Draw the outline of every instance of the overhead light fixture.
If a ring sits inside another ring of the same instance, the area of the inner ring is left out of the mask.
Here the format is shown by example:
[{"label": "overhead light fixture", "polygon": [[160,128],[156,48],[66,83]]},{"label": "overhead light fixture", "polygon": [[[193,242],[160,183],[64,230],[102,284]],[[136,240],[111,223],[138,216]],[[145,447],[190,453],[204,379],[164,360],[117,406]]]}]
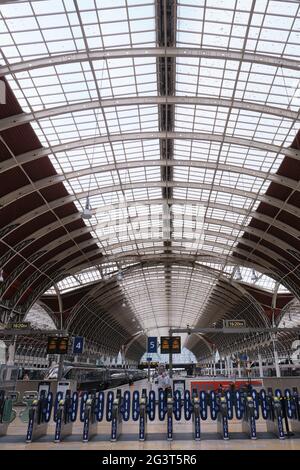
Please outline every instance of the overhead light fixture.
[{"label": "overhead light fixture", "polygon": [[122,271],[118,271],[117,275],[117,279],[118,281],[122,281],[124,278],[124,273]]},{"label": "overhead light fixture", "polygon": [[3,282],[4,280],[3,273],[4,275],[3,270],[4,269],[0,269],[0,282]]},{"label": "overhead light fixture", "polygon": [[238,267],[237,265],[235,272],[235,278],[237,281],[241,281],[243,279],[242,276],[240,269],[239,265]]},{"label": "overhead light fixture", "polygon": [[254,269],[252,269],[251,280],[251,281],[256,282],[258,279],[258,277]]},{"label": "overhead light fixture", "polygon": [[127,306],[125,301],[122,302],[122,307],[126,307]]},{"label": "overhead light fixture", "polygon": [[89,201],[89,197],[87,197],[86,200],[86,204],[84,209],[81,215],[82,215],[82,218],[87,220],[91,219],[93,214],[92,213],[92,209]]}]

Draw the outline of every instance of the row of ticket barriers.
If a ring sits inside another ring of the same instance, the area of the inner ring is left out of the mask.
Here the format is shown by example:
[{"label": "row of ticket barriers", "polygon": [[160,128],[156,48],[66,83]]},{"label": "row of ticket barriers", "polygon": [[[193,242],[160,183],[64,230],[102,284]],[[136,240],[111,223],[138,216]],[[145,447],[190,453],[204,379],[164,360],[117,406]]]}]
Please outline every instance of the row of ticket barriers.
[{"label": "row of ticket barriers", "polygon": [[[157,420],[165,424],[167,441],[173,439],[176,422],[183,420],[190,422],[194,440],[201,440],[201,422],[209,418],[216,423],[217,431],[224,440],[230,439],[230,421],[235,418],[241,422],[242,430],[251,439],[257,439],[256,422],[260,418],[266,421],[267,431],[282,439],[300,431],[300,398],[297,388],[285,389],[283,395],[280,389],[254,390],[228,390],[223,392],[190,390],[170,392],[162,390],[156,391],[144,389],[132,391],[85,392],[80,395],[58,383],[56,395],[42,387],[36,392],[26,392],[22,400],[26,406],[19,415],[21,421],[27,424],[26,442],[30,443],[47,434],[47,428],[52,416],[55,424],[54,442],[59,443],[67,436],[72,434],[73,426],[78,417],[82,425],[82,441],[87,442],[96,435],[98,423],[104,421],[110,423],[110,441],[116,442],[122,433],[122,424],[131,420],[138,423],[138,439],[143,442],[147,437],[147,423]],[[16,418],[17,414],[13,407],[19,398],[16,392],[6,393],[0,390],[0,436],[6,435],[10,423]]]}]

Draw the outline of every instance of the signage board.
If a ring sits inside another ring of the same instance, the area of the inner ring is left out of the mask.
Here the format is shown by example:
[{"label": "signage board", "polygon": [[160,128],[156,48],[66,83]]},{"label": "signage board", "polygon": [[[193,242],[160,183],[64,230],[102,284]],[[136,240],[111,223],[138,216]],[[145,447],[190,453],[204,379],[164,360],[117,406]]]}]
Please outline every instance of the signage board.
[{"label": "signage board", "polygon": [[245,328],[246,326],[246,322],[247,321],[238,319],[234,319],[232,320],[223,320],[223,327],[226,328]]},{"label": "signage board", "polygon": [[9,323],[6,325],[6,329],[19,329],[17,330],[24,329],[31,329],[30,322],[12,322],[14,323]]},{"label": "signage board", "polygon": [[150,353],[157,353],[157,337],[148,337],[148,348],[147,352]]},{"label": "signage board", "polygon": [[82,354],[84,349],[84,338],[80,336],[75,336],[73,342],[73,354]]},{"label": "signage board", "polygon": [[184,396],[185,388],[185,380],[173,380],[173,392],[178,391],[176,390],[180,391],[182,397]]},{"label": "signage board", "polygon": [[243,361],[247,361],[248,359],[248,358],[247,354],[240,354],[239,357],[240,360]]},{"label": "signage board", "polygon": [[40,396],[42,392],[45,392],[45,396],[47,396],[50,391],[50,382],[44,381],[43,381],[38,384],[38,396]]},{"label": "signage board", "polygon": [[68,352],[68,344],[69,340],[68,337],[48,337],[47,352],[47,354],[67,354]]},{"label": "signage board", "polygon": [[181,337],[179,336],[162,336],[161,339],[160,344],[161,350],[161,354],[171,354],[169,353],[176,354],[180,354],[181,352]]}]

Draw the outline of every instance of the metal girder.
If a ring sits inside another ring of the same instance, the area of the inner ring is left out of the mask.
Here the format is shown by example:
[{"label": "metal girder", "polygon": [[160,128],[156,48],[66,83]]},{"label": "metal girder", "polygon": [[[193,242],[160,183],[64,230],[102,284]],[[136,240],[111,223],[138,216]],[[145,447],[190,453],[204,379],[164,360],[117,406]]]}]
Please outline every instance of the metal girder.
[{"label": "metal girder", "polygon": [[132,336],[132,338],[123,346],[125,346],[124,351],[124,356],[126,357],[127,352],[129,348],[132,344],[134,342],[140,338],[142,336],[146,337],[145,336],[144,332],[139,332]]},{"label": "metal girder", "polygon": [[[6,237],[10,234],[15,230],[19,229],[23,225],[38,217],[51,210],[55,210],[57,208],[73,202],[77,199],[73,196],[69,195],[64,197],[60,198],[46,204],[40,206],[30,211],[23,214],[16,219],[11,221],[7,226],[12,228],[8,231],[6,231],[2,238]],[[78,215],[78,212],[70,215]]]},{"label": "metal girder", "polygon": [[[50,269],[51,269],[65,258],[77,252],[77,251],[95,244],[95,239],[91,239],[80,243],[61,252],[52,258],[48,260],[42,265],[37,269],[39,269],[38,274],[38,278],[42,276],[48,276],[46,272],[39,272],[46,266],[51,263]],[[35,272],[28,277],[26,281],[27,285],[27,289],[31,287],[32,284],[36,282],[37,278],[34,278]],[[21,295],[16,303],[17,306],[21,297]],[[87,252],[85,256],[89,257],[89,252]],[[32,282],[29,281],[32,277]],[[100,248],[99,251],[100,254]]]},{"label": "metal girder", "polygon": [[[274,255],[277,263],[282,265],[286,268],[285,264],[282,264],[282,259],[277,252],[263,246],[257,246],[256,248],[256,243],[250,241],[243,237],[242,243],[252,248],[254,248],[258,251],[264,253],[269,253],[269,257],[274,259]],[[222,243],[214,242],[207,240],[204,244],[214,247],[218,247],[222,249],[227,249],[228,251],[232,251],[237,252],[238,250]],[[142,240],[135,240],[134,244],[132,241],[125,242],[121,242],[126,245],[132,244],[133,245],[149,241],[162,241],[158,239],[154,240],[140,239]],[[261,265],[267,266],[267,264],[263,257],[259,260]],[[224,238],[235,240],[235,238],[227,234],[224,234]],[[270,270],[274,270],[274,267],[271,263],[269,266],[273,266]],[[215,236],[215,232],[210,232],[211,235]],[[153,250],[158,248],[156,245]],[[174,249],[176,249],[176,245],[174,245]],[[260,265],[260,272],[262,269]],[[181,253],[183,250],[180,249]],[[201,258],[198,260],[201,261]],[[295,255],[295,259],[297,259]],[[173,241],[176,242],[176,240]],[[248,254],[249,257],[249,251]],[[180,244],[179,247],[180,248]]]},{"label": "metal girder", "polygon": [[[260,268],[259,267],[258,271],[262,271],[263,269],[261,268],[265,268],[265,272],[270,272],[274,271],[274,265],[270,263],[269,263],[263,258],[261,258],[256,255],[255,255],[249,251],[245,250],[241,248],[234,247],[233,252],[233,257],[235,253],[242,255],[244,257],[249,257],[251,253],[251,258],[255,264],[255,260]],[[245,260],[241,261],[241,264],[245,262],[243,261]]]},{"label": "metal girder", "polygon": [[[162,239],[158,238],[157,239],[151,238],[139,238],[141,239],[129,240],[113,245],[109,245],[106,250],[112,252],[115,250],[120,249],[125,246],[133,246],[145,243],[151,242],[156,243],[160,242],[163,249]],[[213,242],[209,240],[204,240],[203,244],[211,246],[215,246],[228,251],[237,251],[232,246],[217,242]],[[276,261],[280,262],[280,254],[275,251],[273,251],[269,248],[257,246],[256,250],[265,252],[267,251],[271,253],[272,251],[272,257],[277,256]],[[252,247],[256,247],[256,243],[243,238],[239,241],[248,246]],[[234,241],[236,238],[228,234],[221,233],[219,235],[226,239]],[[181,249],[183,241],[182,239],[178,239],[174,238],[174,243],[179,242],[178,249],[183,250]],[[218,237],[217,233],[212,231],[205,231],[205,233],[213,236]],[[157,245],[153,246],[153,250],[160,249]],[[197,256],[201,255],[201,250],[197,250],[198,253]],[[119,254],[117,253],[113,253],[112,256]],[[178,248],[174,244],[174,249]],[[139,248],[143,251],[143,247]],[[129,232],[124,231],[125,234]],[[298,258],[294,255],[295,259]],[[291,253],[290,256],[294,256]],[[185,240],[188,242],[190,240]],[[198,259],[201,261],[201,258]]]},{"label": "metal girder", "polygon": [[[127,246],[135,245],[150,242],[157,243],[161,243],[162,248],[163,246],[163,240],[160,238],[155,239],[153,238],[148,239],[146,238],[140,238],[142,239],[129,240],[122,242],[117,243],[114,245],[110,245],[110,251],[113,252],[114,249],[118,249]],[[223,244],[217,243],[214,245],[224,249],[230,251],[231,247],[228,246]],[[200,255],[191,255],[195,257],[194,260],[201,259],[201,255],[202,249],[198,250],[199,254]],[[153,250],[157,250],[161,247],[155,246],[153,246]],[[212,243],[208,241],[205,243],[208,245],[212,245]],[[182,251],[181,249],[182,245],[181,244],[177,246],[179,247],[180,251]],[[112,257],[113,256],[115,256],[119,253],[112,253]],[[175,258],[180,259],[178,255],[176,253]],[[173,249],[177,248],[176,244],[171,246],[175,247]],[[163,255],[158,255],[162,257],[163,259]],[[141,246],[141,250],[143,249]]]},{"label": "metal girder", "polygon": [[291,148],[284,148],[280,146],[263,142],[221,134],[193,132],[173,131],[154,131],[150,132],[138,132],[118,134],[113,134],[76,140],[61,144],[54,145],[50,147],[45,147],[21,154],[15,157],[17,160],[10,159],[0,162],[0,173],[7,171],[13,168],[49,155],[61,152],[66,152],[73,149],[110,143],[137,140],[168,139],[210,141],[235,145],[245,147],[255,148],[262,151],[272,152],[278,154],[282,154],[298,160],[300,159],[300,150]]},{"label": "metal girder", "polygon": [[[47,205],[43,205],[31,211],[22,215],[10,223],[6,227],[7,229],[2,237],[4,238],[20,228],[35,218],[49,211],[49,209]],[[131,201],[101,206],[101,212],[111,211],[117,208],[123,208],[134,207],[142,205],[152,205],[161,204],[165,201],[161,198],[159,198],[154,200],[144,199],[137,201]],[[217,203],[210,203],[210,207],[214,208],[238,213],[242,215],[247,215],[247,210],[229,205]],[[52,201],[49,205],[52,209],[59,207],[74,201],[76,196],[69,196],[66,198],[62,198]],[[177,204],[181,205],[192,204],[199,204],[198,200],[188,198],[186,199],[174,198],[170,200],[170,204]],[[73,221],[81,218],[81,215],[78,211],[65,218],[61,219],[64,225]],[[47,225],[41,229],[41,236],[48,233]],[[55,222],[49,226],[49,231],[50,231],[56,228]],[[33,237],[33,234],[29,234],[24,240]],[[96,209],[95,214],[98,213]],[[59,222],[58,227],[61,226]]]},{"label": "metal girder", "polygon": [[205,346],[206,345],[210,352],[211,353],[213,352],[213,348],[211,343],[205,338],[204,334],[198,333],[191,333],[197,337],[197,339],[200,339],[200,341],[204,342]]},{"label": "metal girder", "polygon": [[[44,226],[38,230],[30,234],[22,240],[23,243],[29,241],[23,247],[19,248],[18,247],[19,244],[13,246],[14,249],[21,253],[23,249],[30,247],[30,245],[40,239],[61,227],[61,222],[65,226],[77,220],[81,220],[81,214],[78,212],[75,213],[68,216],[60,219],[60,221],[53,222],[49,224]],[[4,265],[6,261],[2,260],[10,259],[14,256],[16,256],[15,252],[11,250],[11,256],[7,256],[7,252],[3,257],[0,258],[0,265]],[[73,232],[65,228],[70,234]],[[20,225],[14,229],[21,228],[21,225]],[[5,235],[6,236],[12,233],[10,232]],[[9,255],[9,249],[8,252]]]},{"label": "metal girder", "polygon": [[[11,227],[11,229],[6,231],[3,237],[4,238],[20,228],[28,222],[41,215],[49,210],[47,206],[43,205],[29,212],[24,214],[8,225],[7,228]],[[262,213],[255,211],[250,213],[250,217],[255,218],[271,225],[281,230],[298,239],[300,235],[300,231],[293,227],[284,223],[277,219],[274,219]],[[163,199],[156,199],[153,201],[146,200],[132,201],[127,201],[126,203],[116,204],[112,204],[101,207],[101,212],[110,211],[118,207],[135,207],[141,205],[162,204]],[[245,209],[224,204],[216,203],[210,203],[210,207],[221,210],[234,212],[246,216],[247,212]],[[23,241],[37,237],[37,233],[41,237],[60,226],[59,222],[53,222],[53,223],[43,227],[42,229],[27,236]],[[75,200],[75,196],[68,196],[66,197],[55,200],[49,204],[52,209],[65,205]],[[186,199],[173,198],[170,202],[172,204],[199,204],[199,201],[191,199],[184,200]],[[65,218],[61,219],[63,224],[65,225],[81,218],[81,214],[77,212]],[[292,213],[297,216],[300,217],[300,213],[296,214]]]},{"label": "metal girder", "polygon": [[170,328],[169,332],[170,334],[177,333],[191,333],[211,333],[218,334],[216,333],[229,334],[240,334],[263,333],[277,333],[282,331],[291,332],[300,332],[300,327],[288,328],[247,328],[248,327],[240,328],[211,328]]},{"label": "metal girder", "polygon": [[[184,263],[191,266],[192,264],[196,262],[198,267],[202,269],[208,269],[214,272],[213,268],[209,268],[200,264],[203,258],[202,254],[194,256],[189,253],[183,254],[182,253],[178,254],[171,253],[167,255],[163,253],[159,255],[154,254],[150,255],[135,255],[135,257],[132,257],[132,261],[136,261],[138,266],[142,264],[142,263],[146,263],[146,266],[151,265],[156,265],[159,263],[167,262],[176,263]],[[91,264],[85,261],[84,263],[78,264],[71,269],[73,262],[66,264],[66,270],[70,276],[79,271],[89,267],[91,267]],[[262,267],[258,264],[249,261],[241,263],[241,260],[235,260],[231,257],[233,264],[244,265],[252,268],[252,267],[258,271],[263,272]],[[102,257],[96,265],[106,264],[107,258]],[[212,253],[205,251],[205,255],[212,257]],[[116,278],[111,278],[105,282],[111,282]],[[227,256],[223,256],[224,260],[226,260]],[[221,254],[216,256],[221,257]],[[92,266],[95,266],[93,262]]]},{"label": "metal girder", "polygon": [[[292,245],[277,237],[262,230],[256,228],[249,225],[244,227],[240,224],[233,223],[229,221],[216,219],[212,218],[205,218],[204,223],[209,224],[216,224],[232,228],[232,229],[241,231],[252,234],[269,242],[279,247],[283,250],[294,249],[295,254],[290,253],[290,256],[294,257],[298,262],[300,258],[300,251],[298,256],[296,255],[297,249]],[[218,237],[222,237],[230,239],[234,241],[236,237],[223,232],[217,232],[209,230],[204,230],[204,234]],[[95,231],[101,228],[106,228],[115,226],[113,222],[111,223],[104,222],[96,225],[91,225],[91,229]],[[148,221],[148,216],[143,216],[141,217],[136,217],[134,222]],[[134,231],[116,229],[119,234],[133,234]],[[115,227],[122,226],[126,223],[126,219],[119,220],[120,224]],[[193,216],[185,216],[185,221],[193,221]],[[186,238],[181,242],[186,242],[193,241]],[[180,241],[180,238],[174,238],[174,242]],[[144,240],[149,243],[152,239],[148,239]],[[105,242],[106,238],[99,238]],[[157,218],[159,218],[159,214],[156,214]],[[280,256],[276,251],[274,253]],[[110,250],[109,246],[107,250]],[[153,218],[152,220],[157,220]],[[245,238],[243,238],[244,243]]]},{"label": "metal girder", "polygon": [[[255,242],[254,242],[244,238],[240,239],[240,243],[249,247],[253,250],[267,256],[268,258],[272,260],[272,264],[267,262],[264,257],[260,258],[260,263],[267,267],[270,266],[272,271],[276,274],[275,270],[278,269],[273,262],[284,267],[286,271],[287,265],[287,261],[280,256],[280,254],[270,249],[263,245],[259,244],[259,245]],[[247,251],[240,248],[234,248],[233,251],[239,253],[243,251],[244,253],[248,253],[247,257],[251,256],[252,259],[259,258],[251,252],[253,251]],[[292,269],[296,269],[299,264],[299,260],[297,264],[293,265]],[[300,276],[295,273],[292,274],[300,279]],[[286,274],[283,270],[283,274],[286,275]]]},{"label": "metal girder", "polygon": [[140,96],[113,98],[100,100],[84,101],[77,103],[49,108],[36,111],[33,113],[23,113],[0,119],[0,131],[28,123],[61,115],[103,108],[131,106],[159,105],[163,104],[219,107],[228,107],[247,110],[251,112],[255,112],[264,114],[273,115],[294,120],[299,120],[299,113],[288,109],[264,105],[258,103],[222,98],[194,96],[177,96]]},{"label": "metal girder", "polygon": [[[298,217],[300,216],[300,209],[279,199],[263,194],[257,195],[257,193],[231,187],[216,185],[213,186],[207,183],[200,183],[184,181],[170,181],[167,185],[176,188],[184,188],[199,189],[212,190],[237,195],[241,197],[262,201],[281,209],[284,205],[284,210]],[[104,187],[82,192],[76,195],[78,199],[85,199],[89,194],[90,198],[102,194],[106,194],[112,192],[144,188],[160,188],[165,186],[165,182],[161,181],[138,181],[140,182],[121,184],[110,186],[108,185]],[[153,199],[153,203],[155,203],[155,199]]]},{"label": "metal girder", "polygon": [[[232,188],[217,186],[218,190],[227,193],[240,195],[242,197],[246,197],[255,199],[256,197],[260,200],[268,203],[278,208],[282,208],[284,201],[282,201],[273,197],[262,195],[258,196],[254,193],[252,193]],[[169,185],[173,187],[187,187],[207,189],[211,189],[211,185],[194,183],[181,182],[177,184],[177,182],[169,182]],[[145,183],[141,182],[128,185],[122,189],[127,189],[127,186],[131,188],[148,187],[160,187],[165,183],[161,182],[150,182],[152,183],[144,182]],[[284,207],[285,210],[299,217],[300,213],[299,209],[289,204],[285,204]],[[117,245],[112,245],[107,249],[113,250],[120,247],[118,243]],[[90,192],[90,197],[95,192],[99,193],[100,191],[98,189]],[[231,248],[225,245],[222,248],[229,249]],[[143,243],[146,239],[141,239],[139,242]],[[138,243],[138,241],[134,240],[130,243]],[[79,197],[86,193],[82,193]],[[102,193],[106,191],[101,190]],[[162,241],[158,239],[157,241]]]},{"label": "metal girder", "polygon": [[[115,293],[114,291],[116,288],[119,292],[119,286],[117,285],[112,289],[107,285],[96,286],[93,291],[89,293],[89,298],[93,297],[95,299],[101,299],[101,305],[103,305],[110,302],[110,299],[113,299],[117,303],[119,299],[124,298],[124,293],[122,292]],[[226,287],[222,288],[222,286],[217,287],[218,293],[221,294],[223,290],[225,292],[221,295],[227,296],[227,300],[232,297],[234,303],[230,305],[233,305],[237,302],[237,299],[242,297],[246,295],[250,302],[256,305],[256,301],[248,294],[246,290],[237,285],[233,286],[229,284],[227,279],[223,279],[226,283]],[[219,300],[217,297],[217,303],[224,305],[224,300]],[[233,290],[234,287],[239,289],[235,293]],[[131,289],[127,285],[126,291]],[[230,295],[231,290],[234,296]],[[150,313],[153,313],[150,308]],[[201,275],[199,271],[200,277],[201,279]]]},{"label": "metal girder", "polygon": [[300,70],[300,62],[296,60],[283,58],[278,56],[252,53],[248,53],[244,51],[236,51],[219,49],[176,47],[156,47],[152,48],[133,48],[102,50],[90,50],[82,52],[56,55],[14,63],[9,65],[0,66],[0,76],[27,71],[39,68],[72,63],[99,60],[108,60],[141,57],[172,57],[174,58],[181,57],[214,59],[226,61],[230,60],[235,61],[240,61],[296,70]]},{"label": "metal girder", "polygon": [[[85,226],[78,229],[78,228],[73,231],[66,234],[55,239],[39,248],[39,251],[43,250],[41,257],[48,253],[54,249],[59,245],[61,245],[66,242],[70,241],[69,234],[70,236],[71,233],[75,240],[76,238],[81,236],[82,235],[89,234],[92,230],[89,226]],[[14,256],[18,257],[19,253],[23,250],[19,250],[16,254],[15,251],[10,258],[6,260],[6,262],[2,264],[3,268]],[[25,245],[23,249],[28,248],[29,245]],[[34,260],[35,262],[40,258],[38,258]],[[52,258],[48,260],[49,262]]]},{"label": "metal girder", "polygon": [[[101,296],[101,300],[103,303],[110,302],[111,299],[115,301],[116,299],[125,297],[124,296],[124,290],[120,289],[119,285],[110,286],[108,287],[102,284],[103,285],[96,285],[92,291],[93,292],[89,292],[89,298],[94,299],[99,299]],[[134,286],[127,286],[126,284],[126,293],[131,292],[134,288]],[[148,292],[152,291],[151,287],[150,287]],[[157,293],[159,290],[156,289]],[[147,283],[148,284],[146,280],[145,283]]]},{"label": "metal girder", "polygon": [[[103,165],[71,172],[64,173],[64,178],[68,180],[75,178],[79,178],[83,176],[105,172],[119,170],[135,168],[140,168],[156,166],[188,167],[202,168],[235,173],[242,174],[268,180],[283,185],[292,189],[299,188],[298,181],[293,179],[276,174],[271,174],[268,172],[228,164],[205,161],[193,160],[182,160],[177,158],[173,160],[159,159],[122,162],[114,164]],[[47,182],[46,186],[56,184],[51,177],[38,181],[34,184],[41,182],[44,187],[44,182]]]},{"label": "metal girder", "polygon": [[30,336],[34,335],[45,336],[68,336],[68,332],[65,330],[50,330],[28,329],[12,329],[6,328],[8,329],[0,329],[0,337],[11,336]]},{"label": "metal girder", "polygon": [[256,219],[265,223],[273,227],[277,228],[281,230],[285,233],[286,232],[288,232],[288,235],[298,239],[300,238],[300,230],[279,220],[278,218],[275,219],[262,212],[260,212],[254,211],[249,214],[249,217]]},{"label": "metal girder", "polygon": [[113,164],[102,165],[90,168],[64,173],[64,175],[56,175],[38,180],[31,184],[26,185],[11,192],[0,198],[0,206],[3,207],[33,192],[73,179],[82,177],[88,175],[112,171],[110,172],[126,169],[150,167],[156,166],[161,167],[165,166],[187,168],[193,167],[198,168],[203,168],[221,171],[225,171],[269,180],[278,184],[280,184],[292,189],[298,189],[299,186],[298,181],[280,175],[262,171],[250,169],[243,167],[213,162],[205,162],[197,160],[182,160],[178,159],[172,160],[161,160],[144,160],[124,162]]},{"label": "metal girder", "polygon": [[[92,337],[97,336],[97,333],[100,328],[102,337],[107,338],[109,335],[111,340],[117,341],[119,349],[124,341],[120,337],[127,338],[132,335],[128,329],[129,323],[126,324],[127,328],[118,321],[117,316],[117,312],[102,312],[99,315],[99,306],[95,306],[97,309],[97,313],[93,311],[93,304],[89,307],[86,303],[77,311],[78,315],[84,308],[89,314],[84,316],[82,315],[79,316],[80,325],[76,327],[76,321],[78,321],[78,316],[72,316],[72,320],[74,323],[73,329],[78,332],[84,332],[88,335],[90,329],[90,333],[94,336]],[[72,322],[70,320],[69,325],[69,329],[73,327],[71,327]],[[91,322],[90,313],[94,318]],[[113,336],[110,336],[112,332]]]},{"label": "metal girder", "polygon": [[[50,258],[42,265],[38,269],[42,271],[48,264],[51,264],[50,268],[52,268],[55,264],[79,249],[95,244],[95,240],[91,239],[84,242],[79,243],[60,252]],[[66,235],[54,241],[45,246],[43,252],[31,263],[35,267],[36,262],[45,255],[49,254],[53,250],[60,244],[69,241],[69,237],[70,236]],[[5,288],[5,289],[2,293],[3,296],[9,290],[14,283],[16,279],[24,273],[29,267],[25,259],[22,264],[24,265],[21,271],[18,270],[19,264],[17,267],[11,274],[9,284]],[[78,235],[73,235],[76,237],[90,232],[83,229],[78,229],[75,231]],[[39,274],[41,277],[44,273],[44,272]],[[101,253],[100,248],[98,253]],[[10,263],[10,260],[6,261]]]}]

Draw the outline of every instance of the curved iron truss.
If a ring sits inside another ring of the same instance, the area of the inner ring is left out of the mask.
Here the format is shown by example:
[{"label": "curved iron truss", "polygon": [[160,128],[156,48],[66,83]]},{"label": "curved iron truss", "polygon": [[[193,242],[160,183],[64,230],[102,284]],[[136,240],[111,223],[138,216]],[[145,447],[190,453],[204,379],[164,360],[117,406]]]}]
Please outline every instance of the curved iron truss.
[{"label": "curved iron truss", "polygon": [[[186,6],[184,2],[168,0],[150,1],[137,8],[129,2],[122,8],[74,0],[58,12],[47,10],[47,3],[24,2],[17,14],[9,1],[0,7],[0,21],[6,33],[0,66],[0,76],[5,85],[6,101],[0,109],[0,265],[4,277],[0,285],[0,320],[3,325],[13,319],[22,319],[36,301],[50,297],[56,283],[63,294],[76,288],[73,301],[64,303],[64,325],[73,333],[84,335],[102,354],[117,354],[123,347],[131,359],[139,359],[145,348],[146,336],[166,333],[170,327],[203,326],[218,324],[225,318],[246,318],[249,326],[270,325],[270,320],[263,305],[236,277],[237,269],[254,270],[258,276],[280,283],[282,292],[286,289],[298,299],[300,295],[300,198],[299,101],[300,65],[296,50],[299,45],[294,33],[299,15],[297,3],[287,12],[283,1],[278,2],[276,15],[268,1],[262,14],[254,1],[238,9],[232,7]],[[212,346],[224,351],[239,346],[237,337],[211,335],[204,337],[193,335],[185,343],[199,357],[206,357]],[[93,218],[84,221],[81,216],[88,198]],[[248,344],[268,346],[266,338],[247,338]],[[282,335],[277,342],[286,349],[291,339]],[[16,26],[18,14],[24,15],[24,27]],[[35,43],[35,52],[28,51],[28,43]],[[268,26],[273,17],[276,26]]]}]

